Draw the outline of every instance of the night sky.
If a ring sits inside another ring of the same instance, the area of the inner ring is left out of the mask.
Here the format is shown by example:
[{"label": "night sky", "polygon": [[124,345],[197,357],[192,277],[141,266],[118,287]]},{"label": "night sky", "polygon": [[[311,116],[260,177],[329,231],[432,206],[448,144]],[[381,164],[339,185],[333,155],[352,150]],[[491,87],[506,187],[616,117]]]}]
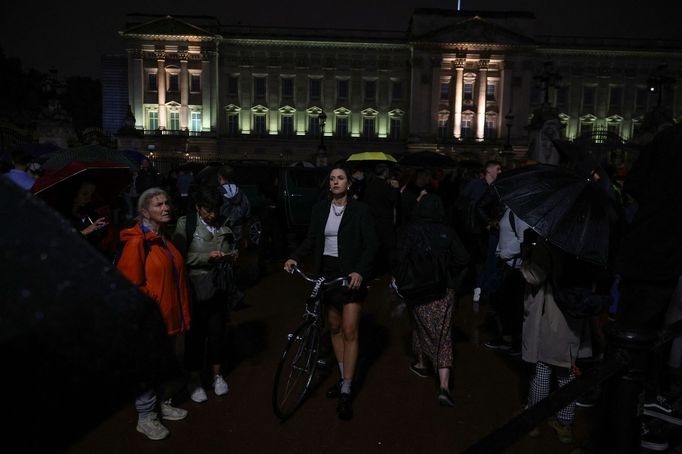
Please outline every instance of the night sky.
[{"label": "night sky", "polygon": [[[101,2],[52,2],[40,7],[34,2],[23,0],[12,0],[4,3],[0,17],[0,44],[6,56],[21,58],[25,68],[35,68],[44,72],[54,66],[62,76],[80,76],[99,77],[99,62],[103,54],[124,52],[124,44],[117,32],[124,27],[126,13],[194,15],[216,16],[224,24],[244,24],[288,26],[405,30],[408,26],[410,15],[415,8],[457,9],[457,0],[426,0],[418,1],[396,0],[346,0],[338,2],[291,0],[270,1],[205,0],[200,2],[117,0],[108,4]],[[512,10],[533,12],[538,19],[537,34],[654,38],[682,40],[682,26],[678,23],[682,12],[682,2],[678,0],[570,0],[562,2],[547,0],[461,0],[463,10]],[[666,1],[676,6],[664,8]]]}]

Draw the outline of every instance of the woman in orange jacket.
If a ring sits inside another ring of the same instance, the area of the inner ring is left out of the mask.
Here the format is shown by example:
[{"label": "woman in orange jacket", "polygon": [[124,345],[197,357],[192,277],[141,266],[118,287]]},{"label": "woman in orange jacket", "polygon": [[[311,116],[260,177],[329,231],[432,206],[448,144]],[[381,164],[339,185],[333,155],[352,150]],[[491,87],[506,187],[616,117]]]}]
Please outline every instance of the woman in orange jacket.
[{"label": "woman in orange jacket", "polygon": [[[168,335],[175,338],[173,344],[186,331],[190,328],[190,316],[186,277],[183,255],[160,233],[161,227],[171,220],[171,211],[170,198],[166,192],[158,188],[150,188],[142,193],[138,199],[139,221],[132,227],[121,231],[120,237],[124,245],[117,267],[121,273],[144,293],[159,304],[160,310],[166,324]],[[138,414],[137,431],[154,440],[159,440],[168,436],[169,430],[159,422],[156,411],[157,393],[150,389],[137,397],[135,403]],[[170,393],[166,389],[160,406],[161,418],[168,420],[181,420],[187,416],[187,411],[171,405]]]}]

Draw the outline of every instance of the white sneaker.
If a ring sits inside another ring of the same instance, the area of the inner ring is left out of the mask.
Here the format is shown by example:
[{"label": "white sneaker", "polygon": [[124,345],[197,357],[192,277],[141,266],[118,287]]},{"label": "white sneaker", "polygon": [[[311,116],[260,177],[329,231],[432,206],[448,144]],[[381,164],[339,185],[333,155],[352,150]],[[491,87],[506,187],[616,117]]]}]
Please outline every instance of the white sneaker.
[{"label": "white sneaker", "polygon": [[473,296],[473,302],[479,302],[480,300],[481,292],[481,288],[478,288],[478,287],[474,289]]},{"label": "white sneaker", "polygon": [[169,399],[161,403],[161,414],[162,418],[167,420],[176,421],[184,419],[188,414],[187,410],[171,406],[171,399]]},{"label": "white sneaker", "polygon": [[136,428],[138,432],[143,434],[152,440],[161,440],[165,438],[169,435],[169,430],[164,426],[161,423],[158,419],[158,415],[156,413],[152,413],[147,417],[138,419],[138,423]]},{"label": "white sneaker", "polygon": [[220,374],[214,376],[213,383],[214,391],[216,395],[220,396],[224,395],[228,393],[229,389],[228,385],[224,379]]},{"label": "white sneaker", "polygon": [[194,390],[191,394],[191,400],[197,403],[202,403],[206,401],[207,401],[207,395],[203,387],[199,386],[194,389]]}]

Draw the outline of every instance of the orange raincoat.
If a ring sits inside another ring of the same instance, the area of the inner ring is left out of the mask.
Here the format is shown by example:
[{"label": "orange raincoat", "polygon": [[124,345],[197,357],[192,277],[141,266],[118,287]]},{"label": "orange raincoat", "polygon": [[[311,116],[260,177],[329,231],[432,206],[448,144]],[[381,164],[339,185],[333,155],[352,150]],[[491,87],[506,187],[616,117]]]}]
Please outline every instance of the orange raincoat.
[{"label": "orange raincoat", "polygon": [[[142,226],[138,223],[133,227],[121,230],[120,235],[121,241],[125,242],[117,267],[121,273],[144,293],[158,303],[170,336],[190,329],[190,314],[186,275],[183,256],[173,244],[151,231],[143,232]],[[145,260],[145,237],[148,243],[148,252]]]}]

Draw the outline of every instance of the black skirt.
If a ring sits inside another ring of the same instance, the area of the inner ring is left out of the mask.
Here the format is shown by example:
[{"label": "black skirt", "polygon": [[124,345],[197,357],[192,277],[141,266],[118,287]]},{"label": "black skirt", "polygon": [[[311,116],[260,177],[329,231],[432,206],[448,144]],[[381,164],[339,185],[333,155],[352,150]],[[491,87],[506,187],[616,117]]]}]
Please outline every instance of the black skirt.
[{"label": "black skirt", "polygon": [[[324,303],[333,307],[342,312],[343,305],[350,303],[359,303],[364,302],[367,295],[367,287],[363,275],[363,281],[358,289],[349,290],[348,287],[334,286],[325,291],[324,296]],[[333,279],[344,276],[340,268],[340,260],[336,257],[324,255],[322,259],[322,275],[327,279]]]}]

